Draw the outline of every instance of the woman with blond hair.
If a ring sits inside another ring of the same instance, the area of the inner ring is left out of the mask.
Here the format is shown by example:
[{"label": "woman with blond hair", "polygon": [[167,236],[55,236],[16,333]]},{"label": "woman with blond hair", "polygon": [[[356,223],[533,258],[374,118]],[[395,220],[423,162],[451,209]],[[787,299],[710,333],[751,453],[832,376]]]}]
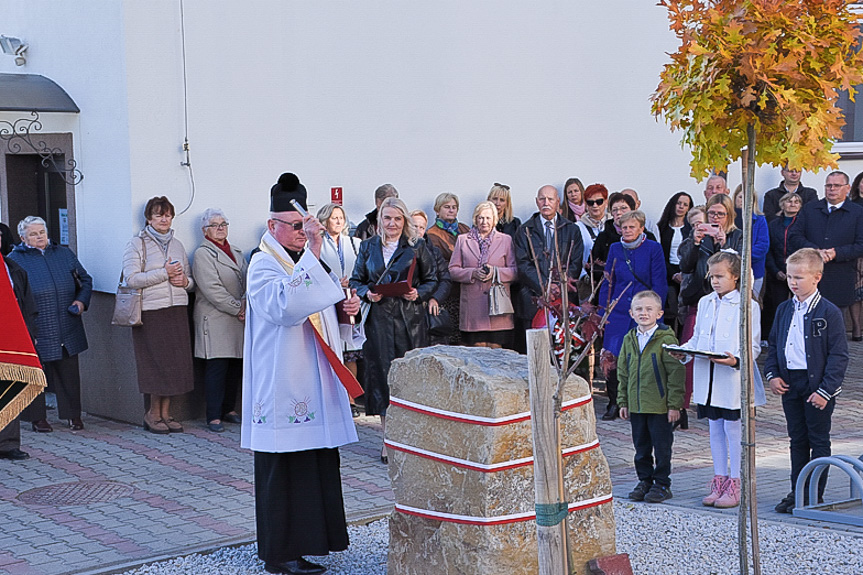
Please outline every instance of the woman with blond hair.
[{"label": "woman with blond hair", "polygon": [[[383,200],[379,215],[378,234],[362,242],[349,284],[365,302],[370,304],[365,326],[367,340],[364,344],[366,415],[380,415],[385,432],[386,414],[389,403],[389,392],[387,377],[392,361],[402,357],[407,351],[427,345],[428,337],[423,303],[428,301],[437,286],[437,274],[434,258],[410,218],[409,211],[402,200],[393,197]],[[403,282],[404,291],[400,294],[384,295],[382,286]],[[382,447],[381,462],[388,462],[386,448]]]},{"label": "woman with blond hair", "polygon": [[487,201],[489,201],[495,206],[498,216],[498,221],[496,225],[497,231],[507,234],[513,239],[522,223],[519,218],[513,215],[513,211],[511,193],[510,187],[496,182],[492,187],[487,197]]},{"label": "woman with blond hair", "polygon": [[[329,203],[321,207],[316,216],[325,229],[324,240],[321,249],[320,260],[334,273],[339,277],[342,288],[349,288],[349,279],[354,267],[359,251],[361,239],[349,237],[346,213],[341,205]],[[339,324],[342,343],[343,363],[354,376],[358,376],[358,361],[362,359],[362,344],[364,340],[364,325]],[[352,416],[357,418],[360,414],[354,398],[350,398]]]},{"label": "woman with blond hair", "polygon": [[463,284],[460,295],[460,305],[461,311],[459,327],[463,342],[468,345],[497,348],[510,346],[513,326],[513,313],[493,316],[489,315],[491,283],[495,276],[508,293],[510,283],[516,279],[518,271],[511,237],[496,230],[497,210],[492,202],[486,201],[476,207],[473,215],[474,225],[467,234],[459,236],[449,266],[450,275],[454,281]]},{"label": "woman with blond hair", "polygon": [[[427,230],[426,235],[428,242],[438,248],[448,264],[451,259],[456,239],[460,235],[468,232],[470,228],[457,220],[459,208],[459,198],[454,194],[445,192],[438,195],[435,200],[434,209],[436,216],[434,224]],[[459,313],[460,289],[459,284],[453,283],[448,298],[440,304],[448,311],[454,326],[458,324]],[[447,339],[439,343],[447,343],[454,345],[460,345],[460,335],[458,329],[453,329]]]}]

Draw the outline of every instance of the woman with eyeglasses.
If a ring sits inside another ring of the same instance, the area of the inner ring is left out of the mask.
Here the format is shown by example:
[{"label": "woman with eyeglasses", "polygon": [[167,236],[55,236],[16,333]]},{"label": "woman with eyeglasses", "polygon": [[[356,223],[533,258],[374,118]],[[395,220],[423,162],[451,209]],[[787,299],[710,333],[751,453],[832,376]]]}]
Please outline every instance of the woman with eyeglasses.
[{"label": "woman with eyeglasses", "polygon": [[245,284],[247,264],[242,252],[227,241],[229,223],[221,209],[209,208],[203,214],[200,221],[204,239],[194,254],[193,272],[197,285],[194,313],[195,333],[195,357],[205,359],[204,376],[207,426],[210,431],[218,433],[225,431],[223,422],[238,424],[242,421],[234,407],[242,379],[242,366],[245,313]]},{"label": "woman with eyeglasses", "polygon": [[[742,250],[743,232],[735,226],[734,222],[736,214],[732,200],[727,194],[715,194],[708,200],[705,208],[706,214],[706,221],[693,226],[690,236],[681,243],[678,253],[683,280],[680,287],[679,305],[687,311],[681,313],[683,321],[683,332],[680,341],[689,341],[693,335],[697,313],[698,301],[713,290],[708,279],[708,260],[713,254],[725,249],[730,249],[740,254]],[[688,366],[684,409],[689,403],[692,391],[692,368]],[[682,413],[680,426],[685,429],[689,418]]]},{"label": "woman with eyeglasses", "polygon": [[582,235],[584,250],[584,259],[585,265],[591,253],[595,240],[603,230],[610,215],[607,211],[607,202],[609,195],[607,188],[602,184],[592,184],[584,191],[585,203],[585,212],[577,222]]},{"label": "woman with eyeglasses", "polygon": [[564,197],[561,203],[560,212],[563,217],[577,223],[586,212],[585,193],[584,186],[580,179],[572,177],[566,180],[564,187]]}]

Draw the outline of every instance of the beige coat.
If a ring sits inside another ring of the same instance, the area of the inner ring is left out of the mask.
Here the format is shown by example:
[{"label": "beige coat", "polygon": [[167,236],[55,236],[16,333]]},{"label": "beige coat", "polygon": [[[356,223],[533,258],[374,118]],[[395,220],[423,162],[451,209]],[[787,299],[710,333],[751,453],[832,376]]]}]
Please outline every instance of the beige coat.
[{"label": "beige coat", "polygon": [[243,358],[243,343],[244,323],[236,317],[244,309],[245,288],[247,264],[241,251],[231,245],[230,249],[238,263],[233,262],[225,253],[209,240],[205,238],[194,254],[193,269],[197,287],[194,315],[195,333],[195,357],[208,359],[213,358]]},{"label": "beige coat", "polygon": [[[168,245],[167,256],[155,239],[143,229],[139,234],[132,238],[126,245],[123,260],[123,274],[128,287],[143,289],[143,312],[164,309],[173,306],[184,306],[188,304],[188,292],[195,288],[188,259],[183,244],[177,239],[171,239]],[[185,289],[170,284],[165,265],[169,261],[179,261],[186,272],[189,282]],[[145,250],[146,252],[146,261],[141,269]]]}]

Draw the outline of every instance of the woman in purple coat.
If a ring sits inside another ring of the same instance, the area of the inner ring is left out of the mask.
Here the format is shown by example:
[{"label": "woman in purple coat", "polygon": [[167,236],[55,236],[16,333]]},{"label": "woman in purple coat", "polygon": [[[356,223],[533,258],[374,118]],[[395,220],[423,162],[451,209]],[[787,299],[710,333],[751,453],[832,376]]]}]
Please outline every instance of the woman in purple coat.
[{"label": "woman in purple coat", "polygon": [[609,302],[624,294],[609,316],[604,334],[601,364],[606,374],[606,382],[609,401],[607,410],[602,419],[608,421],[618,417],[617,392],[618,385],[616,363],[625,334],[636,325],[629,313],[632,297],[640,291],[654,290],[664,302],[668,289],[664,254],[660,243],[647,239],[645,232],[645,214],[638,209],[622,215],[618,223],[621,229],[621,240],[611,245],[605,267],[608,281],[603,282],[600,288],[598,300],[601,312]]}]

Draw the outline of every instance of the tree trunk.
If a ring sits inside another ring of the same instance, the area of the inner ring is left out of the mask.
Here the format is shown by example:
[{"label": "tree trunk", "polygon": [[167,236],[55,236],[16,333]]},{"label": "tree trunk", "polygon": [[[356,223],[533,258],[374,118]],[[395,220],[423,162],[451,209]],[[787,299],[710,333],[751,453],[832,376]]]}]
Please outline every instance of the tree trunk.
[{"label": "tree trunk", "polygon": [[761,575],[757,515],[756,478],[755,465],[755,425],[753,399],[754,359],[752,355],[752,322],[750,301],[753,283],[751,254],[752,248],[753,193],[754,185],[756,135],[754,125],[750,124],[747,128],[748,142],[747,154],[744,158],[745,169],[742,222],[743,226],[743,245],[740,287],[741,297],[740,318],[741,366],[741,407],[743,458],[741,469],[741,497],[739,509],[739,531],[740,575],[748,575],[749,569],[747,542],[747,512],[751,520],[751,533],[753,568],[754,575]]},{"label": "tree trunk", "polygon": [[534,460],[535,493],[539,575],[567,575],[569,571],[566,530],[566,500],[563,481],[559,419],[560,412],[556,412],[554,396],[558,387],[552,383],[551,348],[546,330],[533,329],[526,331],[529,366],[529,387]]}]

